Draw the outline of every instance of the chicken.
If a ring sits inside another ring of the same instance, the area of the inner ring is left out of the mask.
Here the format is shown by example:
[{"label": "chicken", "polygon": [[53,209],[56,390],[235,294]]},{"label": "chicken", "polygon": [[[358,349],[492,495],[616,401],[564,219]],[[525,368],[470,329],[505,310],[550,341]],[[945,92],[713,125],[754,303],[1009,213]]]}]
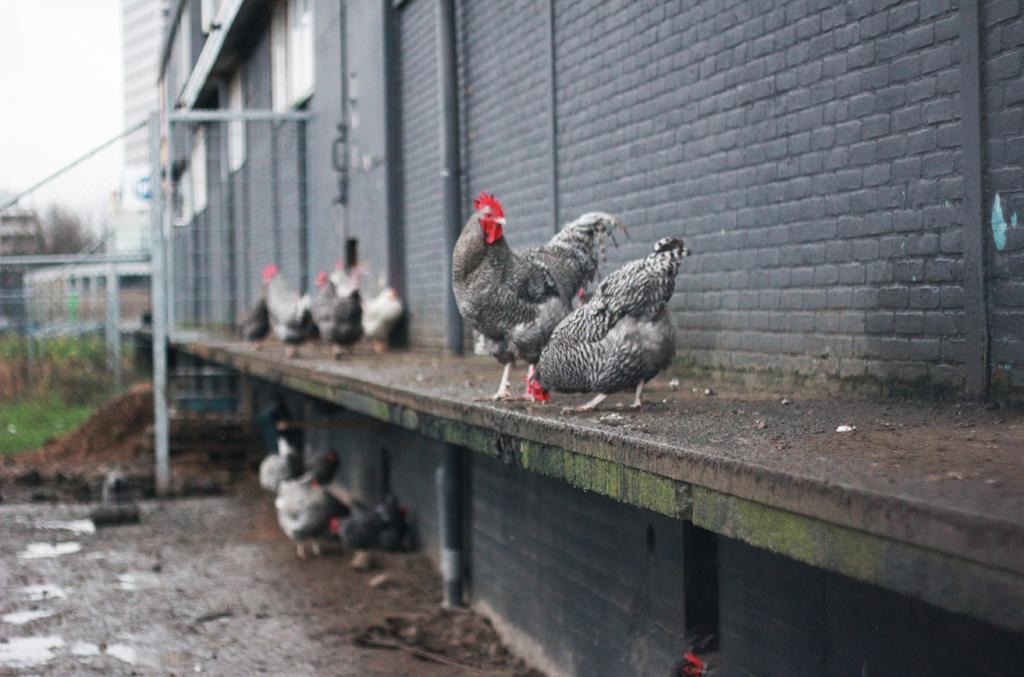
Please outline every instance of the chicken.
[{"label": "chicken", "polygon": [[263,270],[263,280],[265,287],[265,296],[272,330],[277,338],[286,344],[286,357],[291,358],[297,356],[297,346],[309,338],[314,328],[310,307],[311,303],[308,295],[299,296],[279,274],[279,268],[271,263]]},{"label": "chicken", "polygon": [[251,342],[256,343],[258,348],[260,343],[270,334],[270,322],[266,299],[262,296],[257,304],[242,321],[241,329],[244,340]]},{"label": "chicken", "polygon": [[374,352],[379,353],[387,352],[388,347],[388,339],[395,325],[401,317],[404,310],[402,302],[394,288],[388,286],[376,296],[363,304],[362,326],[364,334],[371,342]]},{"label": "chicken", "polygon": [[301,480],[290,480],[282,483],[275,500],[278,522],[283,532],[296,543],[297,556],[305,558],[307,542],[311,544],[314,554],[320,556],[319,539],[327,537],[331,532],[330,527],[332,518],[342,517],[348,514],[348,508],[333,495],[315,482],[305,482]]},{"label": "chicken", "polygon": [[276,454],[268,454],[261,463],[259,469],[259,482],[261,487],[268,491],[276,493],[280,485],[285,481],[294,479],[302,473],[302,458],[301,435],[292,430],[279,431],[277,438],[278,449]]},{"label": "chicken", "polygon": [[353,278],[349,285],[342,286],[322,271],[318,274],[316,282],[318,290],[312,302],[312,316],[323,341],[328,342],[332,348],[332,353],[335,358],[340,358],[342,347],[350,347],[362,337],[362,305],[360,293]]},{"label": "chicken", "polygon": [[605,237],[614,238],[614,229],[626,230],[616,218],[603,212],[586,213],[567,225],[545,245],[516,251],[512,250],[503,235],[505,220],[502,205],[492,196],[482,192],[474,202],[475,212],[466,224],[454,248],[452,282],[458,308],[465,320],[483,336],[487,351],[505,365],[495,400],[509,398],[509,374],[513,361],[522,358],[533,369],[552,331],[572,309],[573,300],[580,290],[594,278],[598,265],[598,250],[603,251]]},{"label": "chicken", "polygon": [[313,471],[298,479],[285,481],[280,484],[275,504],[279,524],[283,532],[296,543],[297,555],[301,558],[305,557],[306,542],[311,542],[314,554],[320,555],[319,538],[327,537],[331,532],[331,520],[349,514],[349,508],[321,483],[320,479],[333,477],[337,468],[337,454],[329,452],[319,459]]},{"label": "chicken", "polygon": [[372,508],[355,507],[352,515],[340,521],[336,531],[337,538],[345,547],[353,549],[379,549],[389,551],[396,551],[403,548],[408,527],[406,519],[406,510],[393,495],[387,495],[380,503]]},{"label": "chicken", "polygon": [[643,259],[628,263],[605,278],[598,286],[592,298],[563,320],[554,331],[527,386],[539,397],[545,397],[547,389],[572,393],[599,393],[591,401],[573,410],[582,411],[593,409],[610,394],[628,388],[636,388],[633,408],[642,407],[642,386],[670,363],[675,354],[675,332],[667,306],[674,292],[676,276],[683,258],[690,254],[680,239],[663,238],[656,244],[652,253]]}]

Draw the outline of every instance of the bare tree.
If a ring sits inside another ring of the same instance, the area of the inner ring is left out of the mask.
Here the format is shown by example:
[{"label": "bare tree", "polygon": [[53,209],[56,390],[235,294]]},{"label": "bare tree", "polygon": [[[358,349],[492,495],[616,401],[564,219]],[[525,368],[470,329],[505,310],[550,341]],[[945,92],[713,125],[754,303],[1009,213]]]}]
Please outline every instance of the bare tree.
[{"label": "bare tree", "polygon": [[96,243],[96,238],[81,216],[72,210],[55,203],[48,208],[40,222],[39,232],[37,238],[37,253],[44,254],[67,254],[79,252]]}]

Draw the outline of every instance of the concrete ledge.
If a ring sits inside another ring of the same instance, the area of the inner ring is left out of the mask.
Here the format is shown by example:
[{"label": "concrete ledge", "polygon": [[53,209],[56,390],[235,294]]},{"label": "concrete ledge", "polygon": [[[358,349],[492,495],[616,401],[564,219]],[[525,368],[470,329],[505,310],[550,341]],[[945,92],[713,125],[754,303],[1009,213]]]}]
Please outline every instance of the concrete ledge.
[{"label": "concrete ledge", "polygon": [[[561,417],[557,407],[496,404],[474,401],[492,387],[498,371],[493,361],[399,352],[384,358],[362,356],[338,362],[321,358],[284,361],[279,346],[258,351],[245,344],[191,339],[174,344],[177,350],[395,425],[498,458],[506,463],[563,480],[574,486],[676,518],[690,520],[702,528],[1016,631],[1024,631],[1024,422],[1019,414],[995,414],[963,405],[825,400],[782,408],[767,400],[723,395],[710,404],[651,388],[663,400],[641,415],[628,414],[626,426],[606,426],[597,416]],[[840,414],[858,421],[859,444],[851,445],[830,432]],[[753,407],[770,422],[757,427],[780,431],[772,435],[755,434],[745,424]],[[919,441],[920,449],[904,450],[908,439]],[[982,471],[999,477],[966,475]]]}]

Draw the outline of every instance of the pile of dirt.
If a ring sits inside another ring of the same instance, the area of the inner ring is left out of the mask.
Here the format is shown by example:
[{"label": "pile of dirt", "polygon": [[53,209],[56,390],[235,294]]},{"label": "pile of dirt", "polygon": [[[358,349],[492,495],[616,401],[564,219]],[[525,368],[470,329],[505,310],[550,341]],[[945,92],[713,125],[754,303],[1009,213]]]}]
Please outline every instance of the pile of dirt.
[{"label": "pile of dirt", "polygon": [[424,660],[481,671],[498,672],[526,677],[543,677],[542,673],[530,668],[507,650],[489,620],[471,611],[436,608],[414,614],[389,616],[383,624],[366,627],[355,635],[354,643],[364,647],[404,651]]},{"label": "pile of dirt", "polygon": [[[0,466],[0,495],[8,501],[95,500],[106,474],[115,471],[124,475],[140,496],[154,495],[153,394],[151,384],[140,384],[100,407],[90,418],[69,434],[52,441],[40,449],[5,458]],[[251,470],[251,454],[259,447],[248,429],[235,417],[180,414],[171,419],[172,491],[178,495],[202,495],[221,494],[241,476]]]},{"label": "pile of dirt", "polygon": [[81,467],[83,463],[125,462],[135,459],[152,447],[148,432],[153,420],[153,400],[152,385],[143,382],[101,406],[90,418],[70,434],[52,441],[38,451],[21,454],[15,458],[19,463],[28,464],[42,472],[49,466],[56,470],[68,467]]}]

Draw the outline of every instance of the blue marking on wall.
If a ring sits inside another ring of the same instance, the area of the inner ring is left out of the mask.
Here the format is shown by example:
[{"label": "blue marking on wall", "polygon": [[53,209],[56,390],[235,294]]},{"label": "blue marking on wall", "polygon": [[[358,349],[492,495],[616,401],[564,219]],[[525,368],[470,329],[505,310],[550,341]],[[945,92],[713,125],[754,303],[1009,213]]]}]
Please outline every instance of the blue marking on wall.
[{"label": "blue marking on wall", "polygon": [[997,250],[1001,251],[1005,248],[1007,235],[1007,225],[1002,212],[1000,195],[997,192],[993,205],[991,219],[991,226],[994,238],[994,242]]}]

